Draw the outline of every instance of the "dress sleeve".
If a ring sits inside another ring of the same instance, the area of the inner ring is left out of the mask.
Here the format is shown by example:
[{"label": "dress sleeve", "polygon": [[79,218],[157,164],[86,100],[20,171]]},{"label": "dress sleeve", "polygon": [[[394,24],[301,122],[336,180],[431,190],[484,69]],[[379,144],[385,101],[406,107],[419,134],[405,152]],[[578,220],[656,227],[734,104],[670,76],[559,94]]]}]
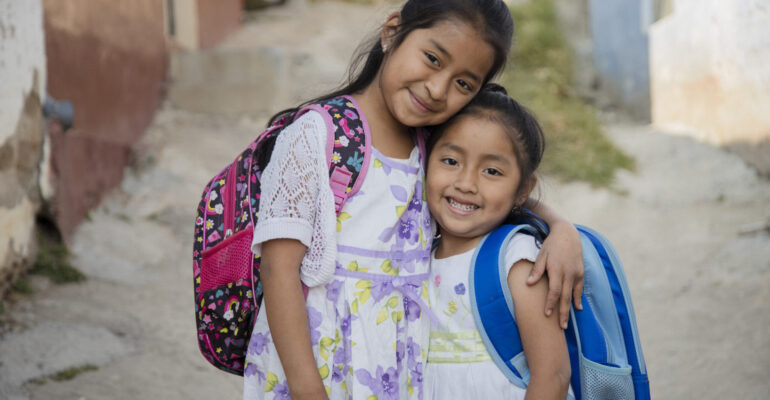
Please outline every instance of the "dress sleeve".
[{"label": "dress sleeve", "polygon": [[257,221],[254,230],[252,252],[260,255],[262,243],[274,239],[296,239],[308,248],[301,265],[300,274],[302,281],[309,286],[316,286],[327,282],[333,277],[336,254],[336,228],[333,196],[329,186],[328,169],[325,150],[327,137],[325,121],[319,113],[311,111],[299,118],[281,132],[277,139],[273,152],[260,180],[261,194]]},{"label": "dress sleeve", "polygon": [[506,271],[506,277],[515,263],[521,260],[527,260],[534,263],[539,252],[539,248],[533,236],[522,233],[516,233],[507,246],[505,255]]}]

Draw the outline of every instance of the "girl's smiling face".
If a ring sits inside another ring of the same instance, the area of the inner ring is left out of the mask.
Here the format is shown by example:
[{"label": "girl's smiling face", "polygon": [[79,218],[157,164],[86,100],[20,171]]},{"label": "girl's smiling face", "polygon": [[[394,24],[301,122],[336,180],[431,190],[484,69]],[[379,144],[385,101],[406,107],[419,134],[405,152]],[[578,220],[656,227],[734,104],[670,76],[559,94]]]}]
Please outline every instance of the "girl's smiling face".
[{"label": "girl's smiling face", "polygon": [[520,172],[512,140],[500,124],[485,116],[470,115],[461,117],[448,128],[432,149],[428,163],[426,183],[428,205],[431,213],[440,227],[442,249],[452,249],[445,256],[462,253],[475,247],[482,237],[503,222],[515,205],[523,203],[529,190],[516,197],[520,184]]},{"label": "girl's smiling face", "polygon": [[[447,120],[469,102],[481,87],[493,64],[494,50],[481,36],[477,30],[468,23],[453,19],[440,22],[429,28],[415,30],[409,33],[397,47],[388,50],[379,74],[378,81],[384,102],[394,119],[403,125],[415,127],[437,125]],[[397,16],[388,20],[383,31],[383,45],[389,45],[392,37],[386,32],[395,30],[399,20]]]}]

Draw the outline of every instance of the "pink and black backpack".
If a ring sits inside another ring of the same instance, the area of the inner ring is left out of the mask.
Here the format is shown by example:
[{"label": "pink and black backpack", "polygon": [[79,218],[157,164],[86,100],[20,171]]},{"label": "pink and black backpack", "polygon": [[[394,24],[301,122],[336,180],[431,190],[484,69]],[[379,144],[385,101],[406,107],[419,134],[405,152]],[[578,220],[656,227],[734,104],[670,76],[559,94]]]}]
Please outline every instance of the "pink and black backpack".
[{"label": "pink and black backpack", "polygon": [[347,198],[356,193],[363,182],[370,156],[370,136],[364,120],[354,100],[347,95],[307,106],[290,116],[277,121],[257,137],[238,157],[211,180],[204,190],[197,210],[193,254],[194,287],[198,345],[204,357],[215,366],[227,372],[242,375],[248,343],[262,297],[262,290],[259,278],[260,259],[251,252],[253,229],[256,222],[260,196],[260,167],[256,161],[255,150],[268,139],[277,136],[283,128],[304,113],[311,110],[319,112],[325,120],[328,134],[326,151],[329,162],[330,185],[334,195],[336,212],[339,213]]}]

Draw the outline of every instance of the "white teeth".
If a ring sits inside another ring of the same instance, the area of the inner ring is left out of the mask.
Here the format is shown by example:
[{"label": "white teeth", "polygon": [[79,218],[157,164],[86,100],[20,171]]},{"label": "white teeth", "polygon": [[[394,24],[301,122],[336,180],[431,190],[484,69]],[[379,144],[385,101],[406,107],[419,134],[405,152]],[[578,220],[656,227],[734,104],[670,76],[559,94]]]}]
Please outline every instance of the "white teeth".
[{"label": "white teeth", "polygon": [[478,206],[474,205],[468,205],[459,203],[455,201],[456,200],[450,198],[449,201],[450,205],[455,208],[466,211],[472,211],[478,208]]}]

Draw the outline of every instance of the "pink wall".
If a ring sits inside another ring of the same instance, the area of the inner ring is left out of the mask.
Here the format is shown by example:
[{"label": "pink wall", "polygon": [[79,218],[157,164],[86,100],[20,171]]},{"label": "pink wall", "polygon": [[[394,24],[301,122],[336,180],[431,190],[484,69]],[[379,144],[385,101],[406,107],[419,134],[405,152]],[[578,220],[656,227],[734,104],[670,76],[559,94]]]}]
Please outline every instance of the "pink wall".
[{"label": "pink wall", "polygon": [[158,0],[137,0],[116,2],[112,0],[44,0],[44,15],[49,93],[55,98],[68,100],[74,104],[75,121],[72,129],[63,134],[54,127],[51,132],[52,142],[52,164],[56,177],[56,192],[54,200],[54,211],[57,222],[66,239],[91,208],[97,205],[105,192],[121,182],[124,166],[128,163],[132,147],[150,123],[163,98],[168,60],[165,35],[163,2]]},{"label": "pink wall", "polygon": [[237,29],[241,22],[243,14],[243,0],[198,0],[199,38],[199,46],[204,49],[213,47],[226,37],[230,33]]}]

